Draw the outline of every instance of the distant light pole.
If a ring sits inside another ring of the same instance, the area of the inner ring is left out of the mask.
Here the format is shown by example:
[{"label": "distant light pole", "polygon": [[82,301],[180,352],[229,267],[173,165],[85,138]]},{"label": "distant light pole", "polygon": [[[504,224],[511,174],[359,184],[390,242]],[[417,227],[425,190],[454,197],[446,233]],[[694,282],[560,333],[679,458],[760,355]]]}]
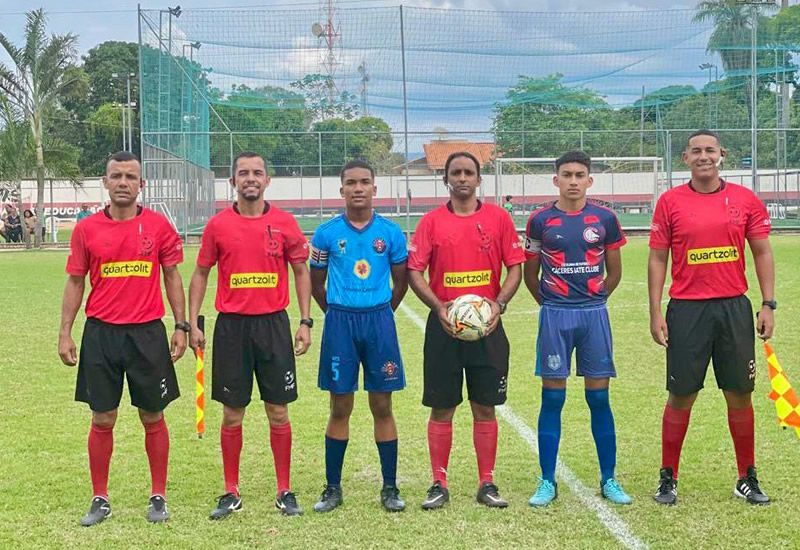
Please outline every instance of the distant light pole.
[{"label": "distant light pole", "polygon": [[716,87],[719,80],[718,69],[718,65],[711,63],[704,63],[698,66],[700,70],[708,70],[708,78],[709,84],[708,88],[709,98],[709,129],[716,129],[718,123],[717,119],[718,111],[718,97],[717,93],[714,93],[713,101],[713,107],[712,109],[711,70],[713,67],[714,71],[714,82]]}]

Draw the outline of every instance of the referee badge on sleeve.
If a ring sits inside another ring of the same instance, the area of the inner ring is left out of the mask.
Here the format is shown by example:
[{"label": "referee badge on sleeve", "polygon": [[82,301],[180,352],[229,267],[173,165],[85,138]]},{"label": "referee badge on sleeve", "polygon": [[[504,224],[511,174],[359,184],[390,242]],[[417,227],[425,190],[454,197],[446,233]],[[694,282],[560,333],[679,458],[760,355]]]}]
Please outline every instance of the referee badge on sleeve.
[{"label": "referee badge on sleeve", "polygon": [[541,252],[542,248],[542,241],[533,239],[526,236],[524,246],[525,251],[529,253],[533,253],[537,254]]}]

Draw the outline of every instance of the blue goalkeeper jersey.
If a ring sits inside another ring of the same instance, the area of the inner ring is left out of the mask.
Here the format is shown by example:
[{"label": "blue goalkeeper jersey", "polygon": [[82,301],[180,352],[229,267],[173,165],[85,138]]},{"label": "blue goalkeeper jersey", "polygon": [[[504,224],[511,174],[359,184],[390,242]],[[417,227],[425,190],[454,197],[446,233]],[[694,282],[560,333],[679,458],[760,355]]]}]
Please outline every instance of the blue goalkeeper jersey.
[{"label": "blue goalkeeper jersey", "polygon": [[375,213],[365,228],[357,229],[349,222],[344,214],[340,215],[318,227],[312,238],[310,263],[311,269],[327,269],[327,303],[355,309],[371,308],[391,301],[391,266],[404,263],[407,258],[407,243],[402,231],[397,224]]}]

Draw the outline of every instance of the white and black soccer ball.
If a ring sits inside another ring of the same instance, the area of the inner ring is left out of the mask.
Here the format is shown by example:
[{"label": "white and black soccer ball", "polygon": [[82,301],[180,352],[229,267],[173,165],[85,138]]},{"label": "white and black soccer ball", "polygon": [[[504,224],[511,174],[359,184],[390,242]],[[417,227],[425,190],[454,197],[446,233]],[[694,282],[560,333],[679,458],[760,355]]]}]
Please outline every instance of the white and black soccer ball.
[{"label": "white and black soccer ball", "polygon": [[448,319],[454,330],[456,338],[465,341],[477,341],[485,336],[492,313],[491,306],[489,302],[482,297],[472,294],[466,294],[455,299],[448,310]]}]

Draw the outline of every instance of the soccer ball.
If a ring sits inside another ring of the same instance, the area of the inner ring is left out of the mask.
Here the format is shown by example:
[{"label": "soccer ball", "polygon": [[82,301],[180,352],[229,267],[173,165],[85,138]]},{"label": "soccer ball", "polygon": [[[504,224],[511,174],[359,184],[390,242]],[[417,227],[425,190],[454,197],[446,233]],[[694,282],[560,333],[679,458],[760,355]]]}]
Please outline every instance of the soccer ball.
[{"label": "soccer ball", "polygon": [[448,310],[448,319],[455,332],[456,338],[465,341],[475,341],[480,339],[485,335],[492,313],[491,306],[489,302],[482,297],[472,294],[466,294],[455,299]]}]

